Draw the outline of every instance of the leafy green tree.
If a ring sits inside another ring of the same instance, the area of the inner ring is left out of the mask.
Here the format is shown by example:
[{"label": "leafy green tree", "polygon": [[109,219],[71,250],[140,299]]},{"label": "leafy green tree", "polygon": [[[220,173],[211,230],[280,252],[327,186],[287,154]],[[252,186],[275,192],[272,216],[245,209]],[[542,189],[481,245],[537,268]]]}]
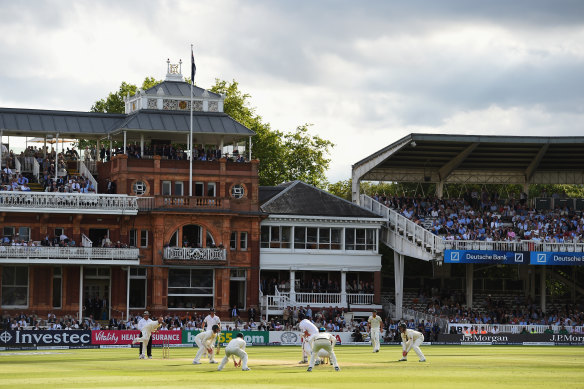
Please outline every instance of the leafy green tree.
[{"label": "leafy green tree", "polygon": [[299,125],[293,132],[284,132],[272,129],[269,123],[265,123],[250,104],[250,95],[239,90],[239,85],[235,80],[231,82],[216,79],[216,83],[210,90],[216,93],[225,94],[224,107],[224,112],[256,133],[252,140],[252,157],[260,160],[259,174],[260,184],[268,186],[294,180],[301,180],[315,186],[325,188],[327,183],[325,174],[330,164],[329,154],[334,144],[327,140],[315,135],[310,135],[309,130],[310,124]]},{"label": "leafy green tree", "polygon": [[[124,113],[125,111],[124,97],[128,94],[132,97],[138,91],[138,87],[136,85],[128,83],[124,81],[121,84],[117,92],[109,93],[108,98],[97,100],[91,108],[91,112]],[[161,83],[161,80],[157,80],[152,77],[146,77],[143,82],[141,89],[145,90],[155,86]]]}]

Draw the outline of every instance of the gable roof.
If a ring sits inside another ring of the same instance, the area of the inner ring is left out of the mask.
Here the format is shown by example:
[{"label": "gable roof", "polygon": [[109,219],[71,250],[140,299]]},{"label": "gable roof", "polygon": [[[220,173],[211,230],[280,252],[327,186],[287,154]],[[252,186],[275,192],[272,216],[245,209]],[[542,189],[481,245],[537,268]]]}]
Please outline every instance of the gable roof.
[{"label": "gable roof", "polygon": [[[164,92],[164,96],[185,97],[190,98],[191,94],[191,84],[183,81],[165,81],[144,91],[145,95],[158,95],[159,88]],[[205,92],[207,91],[208,97],[220,99],[221,95],[206,90],[197,86],[193,86],[193,97],[202,97]]]},{"label": "gable roof", "polygon": [[283,215],[293,215],[316,216],[339,217],[379,218],[379,216],[353,203],[310,185],[301,181],[293,181],[273,187],[260,187],[260,208],[264,213]]}]

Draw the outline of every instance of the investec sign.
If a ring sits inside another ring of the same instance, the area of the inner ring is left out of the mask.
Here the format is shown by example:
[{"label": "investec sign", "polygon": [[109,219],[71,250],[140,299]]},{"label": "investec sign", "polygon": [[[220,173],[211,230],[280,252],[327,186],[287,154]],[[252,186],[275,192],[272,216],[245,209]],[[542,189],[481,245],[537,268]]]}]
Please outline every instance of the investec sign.
[{"label": "investec sign", "polygon": [[28,330],[24,331],[18,330],[7,330],[0,333],[0,346],[79,346],[91,344],[91,331],[77,330],[71,330],[65,331],[53,330],[49,331],[43,330]]},{"label": "investec sign", "polygon": [[498,251],[476,250],[445,250],[444,255],[444,263],[473,263],[496,264],[529,264],[529,252]]}]

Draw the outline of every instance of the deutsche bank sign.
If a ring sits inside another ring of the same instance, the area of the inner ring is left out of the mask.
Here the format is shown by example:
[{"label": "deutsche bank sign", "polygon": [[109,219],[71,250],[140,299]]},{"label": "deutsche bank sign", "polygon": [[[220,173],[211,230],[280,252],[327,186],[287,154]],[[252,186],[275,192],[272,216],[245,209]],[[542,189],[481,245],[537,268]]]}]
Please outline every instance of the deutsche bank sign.
[{"label": "deutsche bank sign", "polygon": [[527,259],[529,258],[529,252],[496,251],[474,250],[445,250],[444,263],[472,263],[495,264],[520,264],[527,263]]},{"label": "deutsche bank sign", "polygon": [[530,252],[530,263],[533,265],[563,265],[565,266],[584,265],[584,253],[580,252]]}]

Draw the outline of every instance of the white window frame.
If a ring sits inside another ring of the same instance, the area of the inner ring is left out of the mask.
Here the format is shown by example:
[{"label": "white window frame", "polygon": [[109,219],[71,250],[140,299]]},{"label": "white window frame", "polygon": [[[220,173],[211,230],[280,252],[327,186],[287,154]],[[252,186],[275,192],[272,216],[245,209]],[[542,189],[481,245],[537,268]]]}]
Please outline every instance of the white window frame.
[{"label": "white window frame", "polygon": [[[3,266],[3,270],[8,267],[22,268],[26,268],[27,272],[27,280],[26,291],[27,289],[26,298],[26,305],[1,305],[1,306],[2,308],[7,309],[15,309],[28,308],[29,303],[30,291],[30,268],[27,266]],[[0,288],[0,294],[3,287],[24,287],[24,285],[10,285],[6,286],[3,282]],[[0,304],[1,304],[1,300],[0,299]]]},{"label": "white window frame", "polygon": [[244,231],[239,233],[240,241],[239,239],[240,250],[245,251],[247,251],[248,247],[248,232]]},{"label": "white window frame", "polygon": [[[181,181],[176,181],[174,182],[174,186],[175,192],[174,190],[175,196],[184,196],[184,183]],[[180,191],[179,189],[180,187]]]},{"label": "white window frame", "polygon": [[[208,182],[207,185],[207,197],[215,197],[217,196],[217,192],[216,190],[217,186],[215,182]],[[212,193],[210,196],[209,192],[212,188]]]},{"label": "white window frame", "polygon": [[[136,267],[134,268],[130,268],[130,288],[132,280],[141,280],[141,279],[145,280],[144,285],[144,306],[134,307],[136,306],[130,306],[130,309],[145,309],[147,305],[147,286],[148,282],[147,277],[147,269],[145,268],[140,268]],[[144,274],[132,274],[133,269],[134,270],[144,270]]]},{"label": "white window frame", "polygon": [[172,190],[172,181],[168,181],[166,180],[161,182],[161,194],[165,196],[172,196],[173,191]]},{"label": "white window frame", "polygon": [[[139,247],[142,248],[147,248],[149,243],[149,237],[148,230],[142,229],[140,231],[140,238]],[[145,245],[143,245],[143,235],[145,235]]]}]

